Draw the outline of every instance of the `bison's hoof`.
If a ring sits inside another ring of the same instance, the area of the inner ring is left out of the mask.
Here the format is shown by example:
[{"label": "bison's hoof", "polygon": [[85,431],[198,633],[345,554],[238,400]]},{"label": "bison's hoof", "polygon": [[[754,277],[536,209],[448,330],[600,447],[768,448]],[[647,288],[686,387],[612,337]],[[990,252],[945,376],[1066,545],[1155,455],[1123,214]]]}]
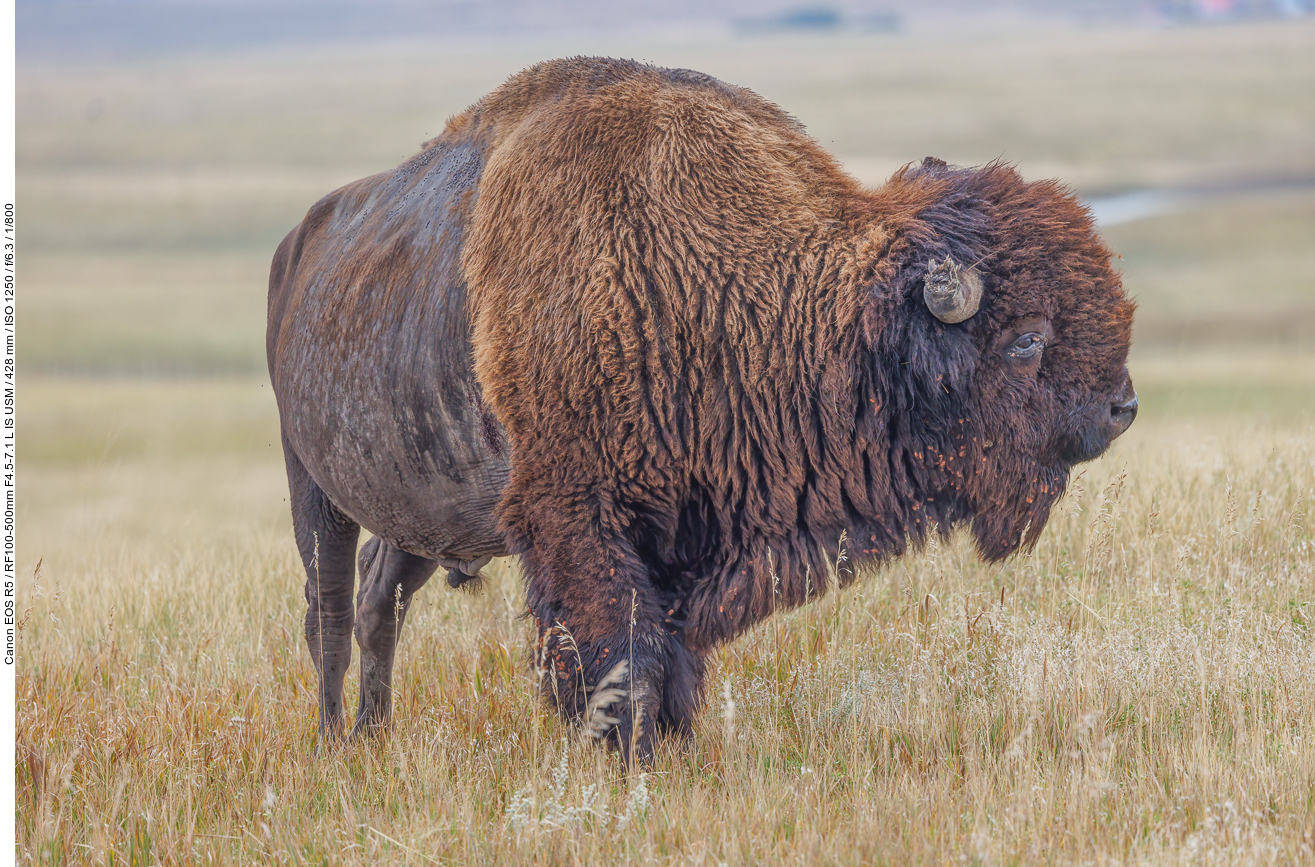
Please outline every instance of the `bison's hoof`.
[{"label": "bison's hoof", "polygon": [[383,736],[388,728],[388,721],[382,721],[363,719],[358,719],[353,726],[349,738],[353,742],[365,740],[371,740]]},{"label": "bison's hoof", "polygon": [[336,731],[326,732],[322,730],[316,736],[313,754],[314,758],[323,758],[334,755],[341,750],[345,743],[345,738],[340,728]]}]

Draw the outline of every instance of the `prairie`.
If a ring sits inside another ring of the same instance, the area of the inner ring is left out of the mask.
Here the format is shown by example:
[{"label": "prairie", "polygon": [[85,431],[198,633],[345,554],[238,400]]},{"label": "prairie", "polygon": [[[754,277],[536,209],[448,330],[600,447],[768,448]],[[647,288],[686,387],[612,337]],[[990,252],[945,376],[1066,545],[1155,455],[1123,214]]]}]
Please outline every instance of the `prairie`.
[{"label": "prairie", "polygon": [[[21,318],[17,817],[19,858],[50,863],[1050,863],[1310,863],[1315,851],[1315,323],[1315,103],[1315,21],[1157,31],[1033,24],[867,37],[572,39],[251,49],[80,64],[22,61],[18,73]],[[929,547],[808,608],[782,614],[717,653],[693,741],[662,753],[648,773],[632,775],[538,702],[515,562],[495,562],[480,594],[452,592],[440,581],[418,593],[399,649],[394,726],[385,737],[316,757],[312,666],[301,637],[303,575],[292,543],[274,405],[263,376],[264,279],[274,245],[315,199],[338,184],[397,164],[455,113],[529,61],[574,53],[612,53],[700,69],[759,91],[795,114],[866,183],[929,153],[968,165],[1004,156],[1030,177],[1062,176],[1089,196],[1153,186],[1206,190],[1192,206],[1107,228],[1140,309],[1131,368],[1143,404],[1139,420],[1102,459],[1080,468],[1034,552],[992,568],[977,562],[962,537]]]}]

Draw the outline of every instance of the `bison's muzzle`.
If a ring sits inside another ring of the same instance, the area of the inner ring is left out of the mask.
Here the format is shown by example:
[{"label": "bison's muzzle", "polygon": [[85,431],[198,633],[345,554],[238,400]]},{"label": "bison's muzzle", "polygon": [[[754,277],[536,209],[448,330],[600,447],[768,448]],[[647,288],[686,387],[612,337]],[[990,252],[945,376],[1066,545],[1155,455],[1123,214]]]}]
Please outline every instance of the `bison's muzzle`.
[{"label": "bison's muzzle", "polygon": [[1076,429],[1059,441],[1056,456],[1061,462],[1070,466],[1094,459],[1106,451],[1112,442],[1129,428],[1137,415],[1138,399],[1130,376],[1125,375],[1124,384],[1115,396],[1104,401],[1097,401],[1085,411],[1080,411],[1076,418]]},{"label": "bison's muzzle", "polygon": [[1119,397],[1110,407],[1110,417],[1114,432],[1111,436],[1111,440],[1125,432],[1135,419],[1138,409],[1138,399],[1130,376],[1126,379],[1123,391]]}]

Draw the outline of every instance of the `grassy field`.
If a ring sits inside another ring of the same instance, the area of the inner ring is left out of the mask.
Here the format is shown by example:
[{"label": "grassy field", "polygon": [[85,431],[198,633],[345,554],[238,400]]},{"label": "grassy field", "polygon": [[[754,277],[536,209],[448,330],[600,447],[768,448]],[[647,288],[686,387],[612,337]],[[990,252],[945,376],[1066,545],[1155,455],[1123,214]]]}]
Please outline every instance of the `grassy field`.
[{"label": "grassy field", "polygon": [[389,738],[315,760],[313,674],[299,638],[301,573],[291,543],[279,467],[265,442],[275,431],[259,384],[45,383],[51,452],[24,476],[24,552],[45,555],[38,580],[25,586],[18,717],[20,847],[40,860],[245,863],[278,860],[342,863],[598,863],[606,859],[684,863],[1024,862],[1291,863],[1310,858],[1315,838],[1315,659],[1310,632],[1315,554],[1315,434],[1310,423],[1222,417],[1211,410],[1143,419],[1076,483],[1033,555],[993,569],[976,563],[961,543],[926,552],[847,592],[762,626],[715,657],[708,706],[688,752],[661,756],[648,776],[634,779],[539,704],[524,654],[529,641],[513,565],[504,562],[478,597],[435,586],[418,595],[399,656],[396,724]]},{"label": "grassy field", "polygon": [[[18,817],[19,857],[40,863],[892,863],[1311,863],[1315,851],[1315,305],[1315,188],[1272,183],[1315,175],[1315,21],[1154,32],[1042,27],[909,33],[899,37],[360,46],[156,58],[94,66],[25,65],[18,70],[21,360]],[[970,165],[1004,155],[1031,177],[1062,175],[1090,194],[1157,184],[1230,188],[1196,207],[1108,229],[1140,308],[1132,369],[1143,407],[1136,425],[1076,480],[1033,554],[994,568],[975,563],[962,540],[910,557],[848,591],[763,625],[716,656],[694,742],[633,777],[536,701],[515,563],[498,562],[480,596],[430,586],[417,596],[399,652],[395,725],[388,738],[314,758],[313,669],[300,637],[302,573],[292,544],[273,402],[263,378],[264,278],[274,244],[321,193],[405,158],[449,116],[529,61],[572,53],[609,53],[698,68],[756,89],[795,113],[866,182],[927,153]]]}]

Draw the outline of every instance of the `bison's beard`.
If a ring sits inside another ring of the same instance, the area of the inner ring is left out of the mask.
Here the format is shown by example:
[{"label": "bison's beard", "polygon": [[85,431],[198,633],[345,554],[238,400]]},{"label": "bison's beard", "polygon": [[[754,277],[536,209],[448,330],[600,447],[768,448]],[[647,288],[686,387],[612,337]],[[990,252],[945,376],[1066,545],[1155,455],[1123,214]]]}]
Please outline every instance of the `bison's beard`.
[{"label": "bison's beard", "polygon": [[1003,560],[1021,549],[1030,551],[1039,539],[1054,504],[1063,494],[1068,478],[1067,468],[1048,467],[1028,461],[1030,465],[1015,484],[1009,485],[1003,497],[997,488],[985,503],[975,503],[971,526],[979,554],[983,559],[993,562]]}]

